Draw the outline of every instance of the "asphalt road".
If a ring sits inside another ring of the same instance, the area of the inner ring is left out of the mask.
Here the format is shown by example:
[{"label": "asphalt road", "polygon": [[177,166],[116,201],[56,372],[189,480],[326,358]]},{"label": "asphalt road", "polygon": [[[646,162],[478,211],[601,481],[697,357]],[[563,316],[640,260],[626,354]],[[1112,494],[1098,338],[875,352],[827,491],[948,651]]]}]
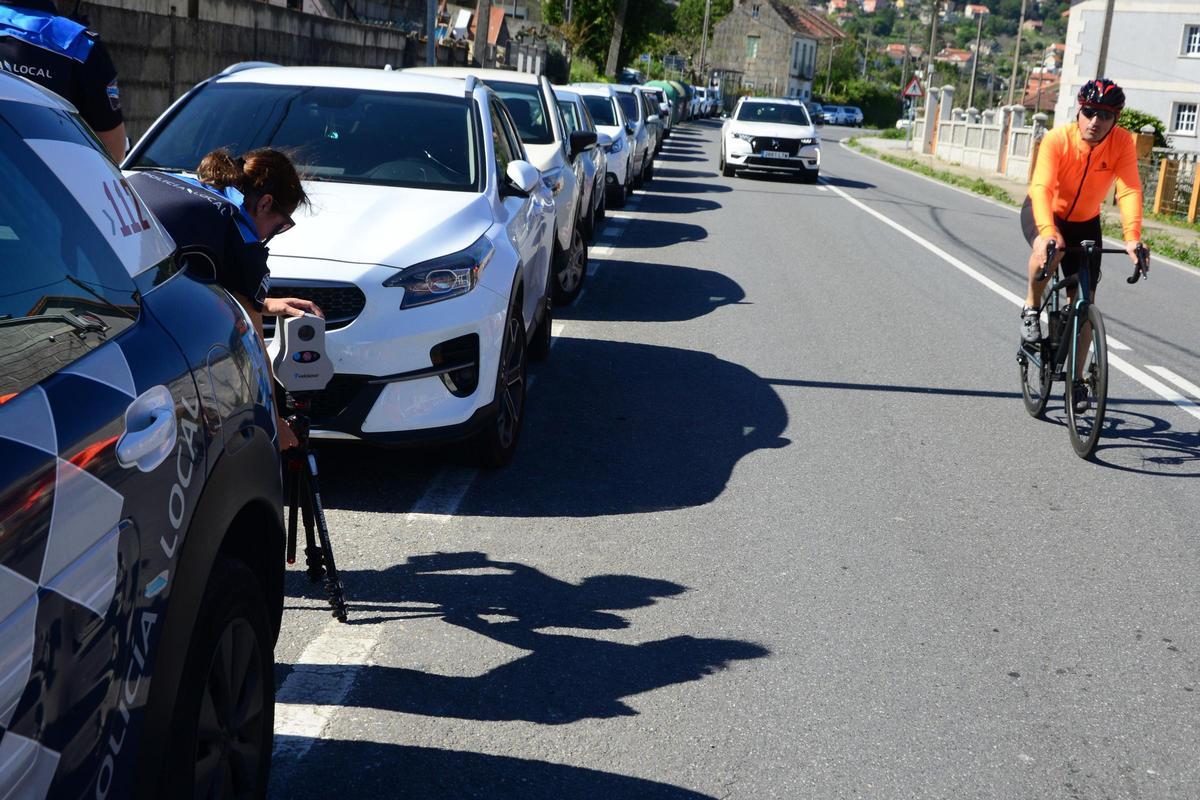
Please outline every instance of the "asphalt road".
[{"label": "asphalt road", "polygon": [[536,369],[520,454],[506,471],[478,473],[452,454],[336,450],[324,453],[325,502],[351,599],[353,625],[331,624],[317,592],[293,572],[278,657],[280,687],[274,798],[1193,798],[1200,796],[1198,495],[1200,419],[1174,378],[1200,383],[1194,316],[1200,304],[1200,274],[1156,263],[1151,281],[1125,285],[1126,264],[1110,260],[1098,301],[1120,346],[1110,375],[1110,417],[1116,421],[1091,464],[1072,454],[1057,399],[1042,422],[1025,415],[1017,381],[1018,309],[1004,292],[1021,294],[1025,245],[1013,211],[875,162],[839,146],[840,130],[826,128],[822,185],[716,175],[718,123],[700,121],[677,130],[659,159],[657,180],[604,231],[582,299],[559,315],[552,359]]}]

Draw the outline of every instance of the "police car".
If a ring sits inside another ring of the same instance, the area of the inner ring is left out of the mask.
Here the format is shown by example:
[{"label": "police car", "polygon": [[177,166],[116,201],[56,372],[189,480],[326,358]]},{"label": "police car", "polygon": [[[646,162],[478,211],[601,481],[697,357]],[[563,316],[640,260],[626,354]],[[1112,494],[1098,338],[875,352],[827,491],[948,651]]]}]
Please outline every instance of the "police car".
[{"label": "police car", "polygon": [[177,270],[173,243],[102,151],[100,144],[65,101],[21,78],[0,74],[0,441],[0,798],[244,796],[264,794],[270,758],[274,699],[272,652],[282,610],[283,558],[282,495],[266,356],[244,314],[227,293]]}]

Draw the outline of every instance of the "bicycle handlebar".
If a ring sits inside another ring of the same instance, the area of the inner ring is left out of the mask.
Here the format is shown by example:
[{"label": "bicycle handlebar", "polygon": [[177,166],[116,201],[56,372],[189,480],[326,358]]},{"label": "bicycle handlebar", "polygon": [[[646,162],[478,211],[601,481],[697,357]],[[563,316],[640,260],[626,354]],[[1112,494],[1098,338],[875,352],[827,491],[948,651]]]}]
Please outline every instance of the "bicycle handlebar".
[{"label": "bicycle handlebar", "polygon": [[[1127,283],[1133,284],[1142,278],[1148,278],[1149,268],[1149,250],[1140,242],[1136,249],[1137,261],[1133,274],[1127,279]],[[1093,240],[1084,240],[1079,247],[1069,247],[1063,248],[1063,253],[1092,253],[1123,254],[1127,252],[1124,248],[1097,248]],[[1055,241],[1049,241],[1046,247],[1046,261],[1039,270],[1036,277],[1039,282],[1046,280],[1048,276],[1046,268],[1053,260],[1059,249]]]}]

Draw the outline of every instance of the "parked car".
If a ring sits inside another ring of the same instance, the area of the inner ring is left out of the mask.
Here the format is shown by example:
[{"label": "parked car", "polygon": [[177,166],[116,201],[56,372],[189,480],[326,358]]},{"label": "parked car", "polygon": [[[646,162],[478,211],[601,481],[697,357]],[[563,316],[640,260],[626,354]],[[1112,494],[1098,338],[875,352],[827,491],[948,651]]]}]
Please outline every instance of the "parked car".
[{"label": "parked car", "polygon": [[[481,81],[364,69],[256,67],[223,73],[193,89],[159,119],[126,159],[125,167],[191,171],[205,153],[220,145],[238,152],[269,145],[295,151],[313,207],[298,216],[296,227],[271,241],[272,293],[311,298],[327,313],[327,347],[336,372],[327,389],[312,400],[313,436],[390,444],[439,443],[468,438],[481,463],[501,466],[514,454],[524,418],[526,358],[544,358],[550,350],[552,294],[562,286],[551,280],[551,255],[555,248],[555,199],[543,175],[533,166],[507,103]],[[552,106],[541,108],[544,135]],[[582,152],[590,133],[572,138]]]},{"label": "parked car", "polygon": [[[282,613],[284,552],[280,466],[265,350],[238,303],[222,288],[194,277],[175,262],[175,246],[69,103],[26,80],[0,74],[0,151],[3,287],[0,297],[0,730],[0,795],[10,798],[211,796],[224,783],[243,796],[265,796],[272,748],[274,695],[273,651]],[[239,702],[214,702],[222,688]]]},{"label": "parked car", "polygon": [[640,87],[635,87],[635,93],[641,102],[643,118],[650,137],[651,147],[651,159],[647,165],[646,180],[651,180],[653,175],[653,156],[658,154],[665,139],[665,128],[656,99],[656,95]]},{"label": "parked car", "polygon": [[686,120],[686,108],[682,86],[674,82],[659,80],[647,82],[647,86],[661,89],[665,95],[666,99],[670,106],[669,129]]},{"label": "parked car", "polygon": [[608,84],[574,84],[568,87],[582,98],[600,134],[609,137],[610,143],[604,147],[607,159],[606,188],[606,203],[618,208],[623,207],[633,187],[636,151],[633,126],[629,123],[618,100],[615,88]]},{"label": "parked car", "polygon": [[810,101],[806,105],[811,121],[816,125],[824,125],[827,121],[827,113],[824,106],[819,103]]},{"label": "parked car", "polygon": [[864,116],[862,111],[859,107],[851,106],[843,106],[842,109],[844,122],[841,124],[862,127],[864,122]]},{"label": "parked car", "polygon": [[579,94],[564,87],[555,87],[554,91],[569,135],[578,130],[589,131],[597,135],[597,146],[588,149],[578,156],[584,168],[582,214],[581,219],[586,238],[590,241],[594,239],[598,225],[604,219],[606,212],[606,201],[607,147],[613,141],[605,134],[599,133],[583,99]]},{"label": "parked car", "polygon": [[662,121],[664,139],[668,137],[672,126],[671,104],[667,99],[666,91],[660,87],[656,86],[643,85],[640,89],[650,95],[651,99],[658,111],[659,116]]},{"label": "parked car", "polygon": [[698,88],[689,84],[685,84],[689,92],[689,99],[688,97],[689,109],[688,116],[689,120],[700,118],[703,100]]},{"label": "parked car", "polygon": [[745,97],[738,102],[733,114],[722,126],[721,146],[719,166],[724,177],[733,177],[738,169],[786,171],[813,182],[818,178],[820,163],[820,139],[803,103],[798,99]]},{"label": "parked car", "polygon": [[715,98],[710,90],[704,87],[696,87],[695,90],[698,101],[698,116],[702,118],[708,118],[712,116],[716,113],[716,102]]},{"label": "parked car", "polygon": [[652,164],[653,152],[652,134],[647,126],[640,98],[635,92],[635,87],[631,85],[609,84],[576,84],[581,87],[606,87],[620,107],[623,115],[630,145],[630,151],[632,175],[631,188],[638,189],[642,187],[647,176],[646,169]]},{"label": "parked car", "polygon": [[492,88],[508,107],[532,164],[541,171],[545,181],[554,193],[557,225],[557,242],[553,262],[555,281],[555,302],[561,305],[572,301],[578,294],[582,280],[586,276],[587,246],[580,222],[585,213],[581,203],[583,166],[574,156],[595,144],[595,139],[584,131],[571,135],[566,132],[549,79],[544,76],[507,70],[440,67],[407,69],[408,73],[460,78],[473,75]]}]

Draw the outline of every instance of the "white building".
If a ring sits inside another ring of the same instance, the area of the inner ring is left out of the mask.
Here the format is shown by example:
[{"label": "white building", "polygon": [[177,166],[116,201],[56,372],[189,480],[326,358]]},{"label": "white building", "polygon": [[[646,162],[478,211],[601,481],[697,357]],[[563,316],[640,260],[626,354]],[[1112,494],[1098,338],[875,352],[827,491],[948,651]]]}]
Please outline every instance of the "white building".
[{"label": "white building", "polygon": [[[1172,147],[1180,150],[1200,152],[1198,113],[1200,109],[1200,3],[1195,0],[1115,0],[1104,76],[1118,82],[1125,90],[1128,107],[1149,113],[1164,121]],[[1060,122],[1070,120],[1079,86],[1096,75],[1104,24],[1106,0],[1084,0],[1070,8],[1061,86],[1055,117]]]}]

